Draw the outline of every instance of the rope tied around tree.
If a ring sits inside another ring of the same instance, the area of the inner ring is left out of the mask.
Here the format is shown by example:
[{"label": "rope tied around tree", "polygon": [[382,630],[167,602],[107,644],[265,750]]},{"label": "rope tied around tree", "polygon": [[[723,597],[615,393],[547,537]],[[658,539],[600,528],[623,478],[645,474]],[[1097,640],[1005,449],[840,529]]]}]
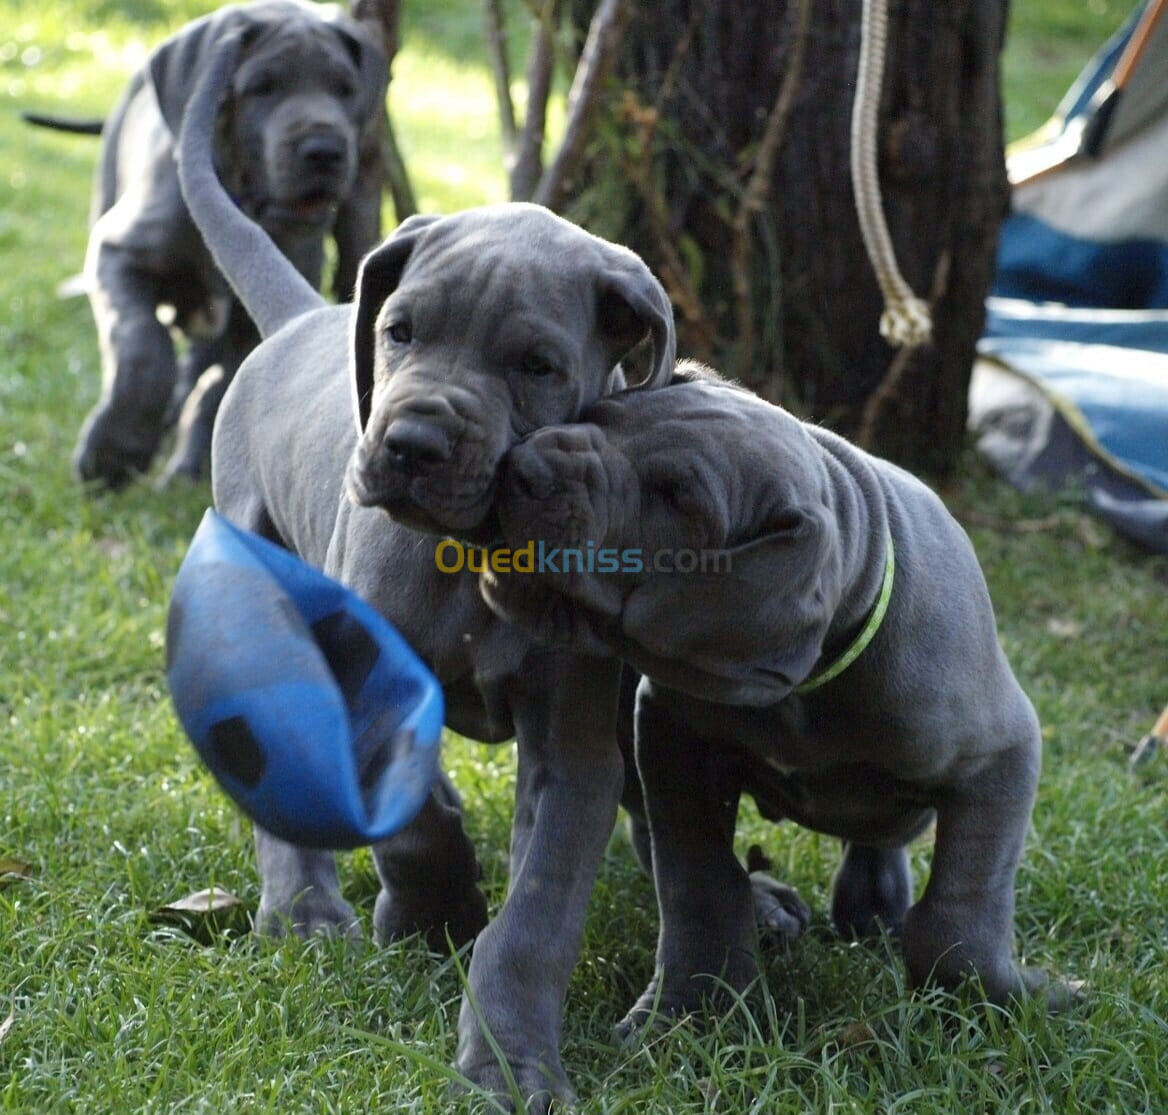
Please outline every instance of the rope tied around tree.
[{"label": "rope tied around tree", "polygon": [[884,307],[879,326],[882,337],[895,347],[915,347],[929,342],[933,330],[929,304],[916,296],[900,271],[884,213],[877,166],[877,142],[879,110],[887,45],[887,0],[863,0],[857,84],[851,121],[851,175],[862,238],[884,300]]}]

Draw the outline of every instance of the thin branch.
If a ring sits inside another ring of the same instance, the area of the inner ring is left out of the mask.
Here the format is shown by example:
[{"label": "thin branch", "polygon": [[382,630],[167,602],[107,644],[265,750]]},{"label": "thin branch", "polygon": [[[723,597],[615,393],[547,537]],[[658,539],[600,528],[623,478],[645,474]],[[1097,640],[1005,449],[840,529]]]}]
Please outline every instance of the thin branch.
[{"label": "thin branch", "polygon": [[661,190],[656,182],[653,143],[660,120],[679,78],[683,62],[691,48],[698,27],[709,5],[703,0],[694,6],[687,26],[675,45],[672,59],[664,74],[653,108],[640,104],[632,90],[625,90],[620,109],[621,118],[627,122],[636,141],[637,162],[628,157],[622,158],[622,166],[641,199],[659,275],[670,299],[687,325],[687,338],[695,355],[710,359],[717,330],[690,278],[689,269],[679,251]]},{"label": "thin branch", "polygon": [[545,0],[535,20],[527,67],[528,96],[523,129],[517,145],[511,152],[509,182],[511,199],[517,201],[530,199],[543,172],[543,148],[546,126],[547,109],[554,72],[554,33],[559,21],[560,0]]},{"label": "thin branch", "polygon": [[390,193],[396,218],[399,224],[418,211],[416,196],[413,191],[407,168],[397,143],[392,121],[387,112],[385,118],[382,141],[383,175]]},{"label": "thin branch", "polygon": [[688,338],[695,355],[707,359],[711,356],[716,329],[690,279],[689,270],[677,247],[676,236],[671,233],[668,211],[654,172],[655,167],[650,140],[654,134],[659,117],[658,111],[640,104],[631,90],[625,90],[620,107],[620,118],[628,123],[637,143],[629,145],[637,154],[621,157],[622,169],[641,200],[652,246],[651,251],[659,277],[671,301],[688,327]]},{"label": "thin branch", "polygon": [[510,157],[514,151],[517,140],[516,120],[510,87],[511,83],[506,24],[500,0],[482,0],[485,36],[488,55],[494,80],[505,153]]},{"label": "thin branch", "polygon": [[[417,204],[406,166],[399,150],[386,103],[381,109],[383,122],[376,157],[380,159],[382,180],[388,186],[393,203],[396,217],[399,223],[417,211]],[[375,35],[379,41],[390,69],[400,45],[401,0],[352,0],[351,9],[353,16]]]},{"label": "thin branch", "polygon": [[533,200],[554,210],[561,209],[571,191],[574,177],[592,133],[592,127],[605,81],[612,69],[630,11],[630,0],[603,0],[593,18],[568,98],[565,137],[549,169],[544,173],[534,193]]},{"label": "thin branch", "polygon": [[751,231],[755,216],[764,210],[772,181],[774,162],[781,145],[802,74],[804,50],[811,19],[811,0],[800,0],[796,24],[785,74],[769,116],[754,162],[754,168],[733,221],[730,267],[737,330],[736,359],[738,379],[750,382],[754,355],[754,320],[751,275]]}]

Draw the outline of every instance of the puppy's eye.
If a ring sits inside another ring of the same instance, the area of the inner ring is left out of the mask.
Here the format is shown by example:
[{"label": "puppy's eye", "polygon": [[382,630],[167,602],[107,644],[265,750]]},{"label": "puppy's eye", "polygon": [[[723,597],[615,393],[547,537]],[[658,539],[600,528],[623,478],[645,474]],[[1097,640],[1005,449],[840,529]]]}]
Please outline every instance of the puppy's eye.
[{"label": "puppy's eye", "polygon": [[692,502],[689,492],[684,482],[680,480],[663,480],[653,484],[652,489],[655,495],[672,510],[684,513],[691,506]]},{"label": "puppy's eye", "polygon": [[346,77],[334,80],[332,90],[334,95],[340,99],[348,99],[356,95],[357,88],[353,81]]},{"label": "puppy's eye", "polygon": [[273,74],[260,74],[247,86],[246,95],[256,97],[264,97],[272,95],[277,89],[277,83]]},{"label": "puppy's eye", "polygon": [[412,326],[407,322],[394,322],[389,327],[387,331],[389,336],[394,343],[399,344],[408,344],[413,340]]},{"label": "puppy's eye", "polygon": [[535,377],[545,377],[555,374],[558,369],[551,361],[536,353],[529,353],[521,359],[520,367],[525,374]]}]

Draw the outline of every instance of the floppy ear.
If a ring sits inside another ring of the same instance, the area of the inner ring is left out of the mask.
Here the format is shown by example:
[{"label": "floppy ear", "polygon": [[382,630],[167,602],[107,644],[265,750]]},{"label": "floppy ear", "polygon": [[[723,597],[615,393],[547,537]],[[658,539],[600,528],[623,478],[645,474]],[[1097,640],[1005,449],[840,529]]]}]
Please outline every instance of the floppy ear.
[{"label": "floppy ear", "polygon": [[358,272],[350,356],[351,384],[355,416],[359,433],[363,433],[370,416],[373,386],[375,341],[374,325],[381,306],[397,286],[420,233],[442,218],[430,215],[415,215],[402,222],[389,238],[364,258]]},{"label": "floppy ear", "polygon": [[633,256],[623,267],[603,272],[598,281],[597,306],[597,320],[602,333],[612,341],[614,365],[623,357],[649,332],[652,338],[653,352],[650,373],[634,387],[656,387],[666,385],[672,376],[676,358],[676,338],[672,306],[661,284],[638,257]]},{"label": "floppy ear", "polygon": [[146,70],[164,120],[174,137],[179,135],[187,103],[208,63],[228,38],[239,36],[243,47],[259,30],[261,25],[253,16],[235,6],[215,12],[188,25],[161,44],[148,58]]},{"label": "floppy ear", "polygon": [[725,552],[729,566],[722,571],[698,571],[649,577],[626,601],[621,624],[624,636],[656,658],[677,662],[711,678],[711,690],[727,701],[727,693],[738,692],[740,704],[764,704],[779,701],[810,674],[821,654],[825,636],[841,594],[837,526],[824,507],[795,510],[777,530]]},{"label": "floppy ear", "polygon": [[380,46],[369,31],[358,21],[351,20],[342,9],[330,10],[326,8],[321,10],[326,21],[337,36],[357,67],[360,93],[359,118],[363,121],[372,120],[385,98],[389,77],[388,62]]}]

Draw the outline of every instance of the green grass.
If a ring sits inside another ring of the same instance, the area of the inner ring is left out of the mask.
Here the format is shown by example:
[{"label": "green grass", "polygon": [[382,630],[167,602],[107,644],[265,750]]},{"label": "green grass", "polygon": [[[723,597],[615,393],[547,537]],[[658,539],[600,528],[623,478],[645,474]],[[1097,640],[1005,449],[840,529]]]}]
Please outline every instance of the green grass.
[{"label": "green grass", "polygon": [[[22,1112],[249,1112],[451,1111],[445,1066],[453,1059],[460,983],[456,966],[408,943],[388,950],[253,944],[237,920],[204,945],[152,916],[161,905],[212,884],[254,905],[258,892],[246,827],[201,767],[174,720],[165,689],[161,654],[168,588],[208,495],[205,488],[159,496],[145,485],[116,497],[83,497],[66,464],[80,419],[96,395],[97,357],[85,302],[57,300],[53,287],[81,263],[94,141],[30,131],[14,119],[19,107],[102,113],[145,46],[210,3],[0,2],[0,10],[0,433],[0,860],[28,863],[30,874],[0,879],[0,1109]],[[900,965],[884,950],[832,940],[824,916],[835,842],[743,812],[742,845],[757,840],[818,911],[806,939],[767,955],[768,988],[702,1030],[686,1024],[627,1050],[611,1043],[611,1027],[650,975],[655,928],[652,892],[616,835],[592,903],[582,958],[570,989],[564,1054],[587,1112],[1151,1112],[1168,1110],[1168,872],[1163,867],[1168,781],[1163,758],[1132,775],[1125,756],[1168,698],[1168,562],[1141,554],[1082,517],[1071,503],[1005,491],[973,462],[946,496],[971,533],[988,574],[1006,647],[1046,726],[1046,772],[1018,885],[1018,948],[1025,960],[1090,983],[1089,1004],[1068,1016],[979,1014],[951,996],[906,994]],[[489,81],[473,55],[478,4],[449,0],[412,9],[392,95],[397,122],[424,206],[446,209],[504,196]],[[1088,53],[1123,14],[1116,5],[1015,3],[1015,37],[1007,57],[1013,135],[1042,121]],[[450,741],[445,756],[463,793],[493,903],[502,901],[513,776],[511,750]],[[343,859],[343,882],[367,920],[377,886],[367,852]],[[918,879],[927,871],[928,847],[913,849]]]}]

